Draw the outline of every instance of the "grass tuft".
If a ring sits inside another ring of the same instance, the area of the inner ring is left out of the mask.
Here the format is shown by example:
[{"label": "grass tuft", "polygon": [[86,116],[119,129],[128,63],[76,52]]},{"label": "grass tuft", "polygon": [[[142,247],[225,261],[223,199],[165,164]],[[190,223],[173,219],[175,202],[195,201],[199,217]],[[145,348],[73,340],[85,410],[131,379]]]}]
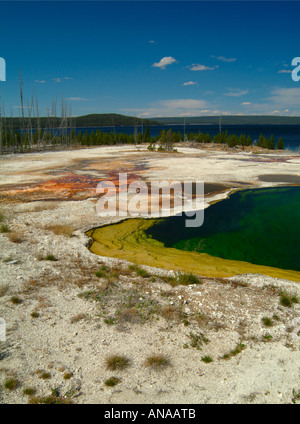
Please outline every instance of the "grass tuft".
[{"label": "grass tuft", "polygon": [[4,382],[4,385],[5,389],[9,390],[13,390],[17,388],[20,384],[19,380],[17,380],[17,379],[13,377],[8,379]]},{"label": "grass tuft", "polygon": [[154,354],[146,358],[145,365],[146,366],[152,369],[159,370],[160,370],[171,365],[170,361],[165,355],[161,354]]},{"label": "grass tuft", "polygon": [[104,384],[108,387],[113,387],[120,383],[122,381],[118,378],[113,376],[113,377],[110,378],[105,381]]},{"label": "grass tuft", "polygon": [[202,356],[201,361],[202,361],[206,363],[210,363],[214,361],[213,360],[211,356],[207,355],[203,357]]},{"label": "grass tuft", "polygon": [[108,357],[105,359],[106,367],[108,370],[123,370],[127,368],[130,364],[130,360],[127,357],[118,355],[112,355]]},{"label": "grass tuft", "polygon": [[16,305],[23,303],[23,301],[20,297],[16,296],[12,296],[10,299],[13,304]]}]

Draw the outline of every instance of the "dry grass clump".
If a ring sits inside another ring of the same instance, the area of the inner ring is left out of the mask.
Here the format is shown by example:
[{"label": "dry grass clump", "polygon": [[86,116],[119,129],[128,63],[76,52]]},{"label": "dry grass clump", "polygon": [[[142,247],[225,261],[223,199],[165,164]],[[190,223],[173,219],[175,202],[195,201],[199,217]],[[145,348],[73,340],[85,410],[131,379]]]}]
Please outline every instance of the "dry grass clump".
[{"label": "dry grass clump", "polygon": [[20,384],[19,380],[14,377],[12,377],[8,379],[4,382],[4,388],[8,390],[13,390],[20,386]]},{"label": "dry grass clump", "polygon": [[36,389],[31,387],[26,387],[25,389],[24,387],[23,394],[28,396],[32,396],[36,393]]},{"label": "dry grass clump", "polygon": [[6,295],[9,290],[9,288],[8,284],[1,284],[0,287],[0,297],[2,297]]},{"label": "dry grass clump", "polygon": [[70,224],[56,224],[50,225],[50,224],[44,227],[45,231],[46,230],[52,231],[55,235],[59,235],[71,237],[74,230],[74,226]]},{"label": "dry grass clump", "polygon": [[11,302],[15,305],[17,305],[23,303],[23,301],[19,296],[15,295],[16,296],[12,296],[10,299]]},{"label": "dry grass clump", "polygon": [[79,322],[79,321],[84,319],[88,316],[87,315],[83,313],[80,313],[76,315],[71,318],[70,321],[72,324],[75,323]]},{"label": "dry grass clump", "polygon": [[105,360],[106,368],[109,370],[115,371],[116,370],[123,370],[127,368],[130,364],[130,360],[126,356],[116,355],[110,355],[112,356],[108,356]]},{"label": "dry grass clump", "polygon": [[72,404],[72,402],[70,398],[61,396],[57,396],[55,393],[51,394],[52,395],[42,397],[34,396],[30,397],[28,404]]},{"label": "dry grass clump", "polygon": [[161,370],[171,365],[170,361],[165,355],[161,354],[153,354],[146,358],[145,362],[145,366],[155,370]]},{"label": "dry grass clump", "polygon": [[42,279],[38,280],[31,279],[24,283],[23,288],[23,293],[31,293],[37,291],[39,288],[47,286],[49,284],[48,280],[47,283],[44,279],[40,278]]},{"label": "dry grass clump", "polygon": [[36,318],[40,317],[40,315],[35,309],[30,315],[32,318]]},{"label": "dry grass clump", "polygon": [[138,309],[135,307],[130,307],[132,308],[127,308],[123,310],[118,314],[118,318],[119,322],[139,323],[141,322],[141,317],[140,317]]},{"label": "dry grass clump", "polygon": [[44,370],[39,369],[34,372],[39,376],[40,379],[46,380],[51,378],[51,374],[48,372]]},{"label": "dry grass clump", "polygon": [[73,377],[73,373],[71,372],[65,372],[63,376],[64,380],[68,380],[72,378]]},{"label": "dry grass clump", "polygon": [[178,318],[178,308],[172,305],[167,305],[169,306],[166,306],[162,309],[161,314],[165,319],[170,320],[174,320]]},{"label": "dry grass clump", "polygon": [[15,231],[13,232],[8,232],[7,236],[8,238],[11,242],[19,244],[23,242],[24,241],[24,237],[23,234]]}]

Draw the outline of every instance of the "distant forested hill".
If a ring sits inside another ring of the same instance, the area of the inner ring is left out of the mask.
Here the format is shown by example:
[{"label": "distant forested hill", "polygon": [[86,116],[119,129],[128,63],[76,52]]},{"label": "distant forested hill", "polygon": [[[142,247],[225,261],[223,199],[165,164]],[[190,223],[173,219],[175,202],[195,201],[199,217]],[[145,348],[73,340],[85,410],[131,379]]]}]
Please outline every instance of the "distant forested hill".
[{"label": "distant forested hill", "polygon": [[77,127],[87,127],[110,126],[130,126],[141,125],[142,122],[145,126],[149,121],[149,125],[156,124],[160,124],[153,120],[149,120],[118,114],[89,114],[91,115],[80,116],[75,119]]},{"label": "distant forested hill", "polygon": [[[237,116],[233,115],[231,116],[221,116],[221,124],[234,125],[274,125],[278,124],[285,125],[296,124],[300,125],[300,117],[274,116],[263,116],[259,115]],[[151,119],[162,124],[204,124],[218,125],[220,121],[220,116],[203,116],[199,117],[167,117],[163,118],[157,117]]]},{"label": "distant forested hill", "polygon": [[[92,114],[76,117],[66,117],[62,126],[73,127],[92,127],[115,126],[134,126],[143,124],[145,127],[148,122],[151,125],[160,123],[153,120],[144,119],[118,114],[109,113],[111,114]],[[58,116],[59,117],[40,117],[38,120],[36,117],[24,118],[24,122],[20,117],[6,118],[2,117],[3,123],[5,127],[14,129],[27,128],[49,128],[60,127],[62,124],[62,118]]]},{"label": "distant forested hill", "polygon": [[144,119],[112,113],[106,114],[92,114],[75,117],[65,117],[64,121],[59,117],[40,117],[38,120],[36,117],[26,118],[22,121],[21,117],[2,117],[2,129],[39,128],[56,128],[61,126],[70,128],[91,127],[118,126],[131,126],[150,125],[191,124],[205,124],[218,125],[221,119],[222,125],[273,125],[280,124],[289,125],[296,124],[300,125],[300,117],[272,116],[221,116],[223,117],[215,116],[189,117],[171,117]]}]

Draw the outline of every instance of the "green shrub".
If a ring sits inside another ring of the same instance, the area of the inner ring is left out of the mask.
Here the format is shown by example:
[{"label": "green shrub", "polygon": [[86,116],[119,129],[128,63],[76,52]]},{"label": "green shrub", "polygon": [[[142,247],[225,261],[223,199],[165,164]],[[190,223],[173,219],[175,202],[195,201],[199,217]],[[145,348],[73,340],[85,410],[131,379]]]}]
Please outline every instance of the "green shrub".
[{"label": "green shrub", "polygon": [[109,387],[113,387],[120,383],[121,380],[119,378],[115,377],[112,377],[108,379],[104,382],[105,385]]},{"label": "green shrub", "polygon": [[207,355],[203,357],[202,356],[201,361],[202,361],[206,363],[210,363],[213,362],[213,358],[212,360],[211,356]]}]

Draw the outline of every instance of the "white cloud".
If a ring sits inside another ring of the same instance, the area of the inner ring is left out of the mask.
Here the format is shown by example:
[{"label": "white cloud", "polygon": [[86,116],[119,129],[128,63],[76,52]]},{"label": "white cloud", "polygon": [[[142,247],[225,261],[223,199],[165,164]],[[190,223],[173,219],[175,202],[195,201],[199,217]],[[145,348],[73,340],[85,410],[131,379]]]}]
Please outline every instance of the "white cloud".
[{"label": "white cloud", "polygon": [[192,110],[196,109],[200,109],[206,106],[206,101],[202,100],[192,99],[173,99],[171,100],[167,100],[161,101],[162,105],[168,108],[177,109],[188,109]]},{"label": "white cloud", "polygon": [[277,88],[272,90],[269,96],[262,99],[261,103],[251,103],[248,110],[255,114],[261,114],[265,115],[278,113],[279,114],[287,114],[290,116],[296,115],[295,116],[300,115],[300,87],[296,87],[294,88]]},{"label": "white cloud", "polygon": [[177,61],[172,57],[164,57],[157,63],[155,63],[151,66],[153,67],[157,67],[161,69],[165,69],[166,67],[167,66]]},{"label": "white cloud", "polygon": [[197,99],[170,99],[166,100],[163,100],[156,102],[145,108],[127,109],[121,109],[121,111],[125,112],[137,114],[139,116],[149,116],[156,117],[160,116],[164,117],[171,116],[197,116],[202,115],[209,110],[208,108],[209,106],[205,100]]},{"label": "white cloud", "polygon": [[217,66],[215,67],[209,67],[204,65],[198,64],[194,64],[189,67],[191,71],[202,71],[213,70],[218,67]]},{"label": "white cloud", "polygon": [[47,82],[44,80],[35,80],[36,83],[43,84]]},{"label": "white cloud", "polygon": [[197,82],[191,81],[187,82],[186,82],[181,85],[185,86],[197,85]]},{"label": "white cloud", "polygon": [[55,83],[60,83],[61,82],[61,78],[54,78],[53,81],[57,82]]},{"label": "white cloud", "polygon": [[250,105],[252,103],[248,102],[244,102],[240,104],[244,105]]},{"label": "white cloud", "polygon": [[230,92],[226,93],[223,94],[226,96],[235,97],[239,97],[244,95],[248,93],[248,90],[232,89]]},{"label": "white cloud", "polygon": [[157,43],[153,40],[150,40],[149,42],[150,44],[154,44]]},{"label": "white cloud", "polygon": [[271,101],[272,103],[277,105],[281,105],[281,108],[286,107],[296,106],[300,107],[300,88],[296,87],[297,88],[281,88],[275,89],[271,92],[271,96],[267,100]]},{"label": "white cloud", "polygon": [[210,56],[214,58],[215,58],[220,61],[228,63],[234,62],[238,59],[234,58],[227,58],[223,56]]},{"label": "white cloud", "polygon": [[62,78],[65,80],[71,80],[74,78],[66,76]]},{"label": "white cloud", "polygon": [[292,70],[291,70],[281,69],[283,70],[279,70],[278,73],[292,73]]}]

